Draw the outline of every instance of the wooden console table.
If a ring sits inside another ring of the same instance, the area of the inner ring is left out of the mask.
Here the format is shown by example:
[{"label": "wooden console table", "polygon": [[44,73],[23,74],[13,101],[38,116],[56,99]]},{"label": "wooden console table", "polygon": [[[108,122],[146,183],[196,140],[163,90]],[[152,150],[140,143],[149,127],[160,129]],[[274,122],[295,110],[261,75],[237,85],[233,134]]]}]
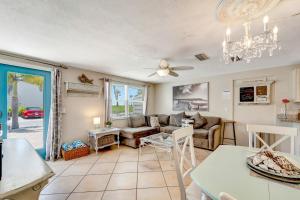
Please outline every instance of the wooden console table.
[{"label": "wooden console table", "polygon": [[2,177],[0,184],[0,199],[27,200],[39,200],[39,195],[44,186],[48,183],[48,179],[54,175],[53,171],[51,169],[43,159],[39,156],[34,148],[29,144],[27,140],[23,139],[5,139],[3,143]]}]

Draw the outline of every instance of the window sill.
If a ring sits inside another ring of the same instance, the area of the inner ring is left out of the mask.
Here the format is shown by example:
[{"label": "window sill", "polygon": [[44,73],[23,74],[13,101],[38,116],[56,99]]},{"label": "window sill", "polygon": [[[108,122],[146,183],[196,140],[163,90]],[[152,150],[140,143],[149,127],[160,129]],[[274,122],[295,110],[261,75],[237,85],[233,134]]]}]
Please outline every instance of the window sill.
[{"label": "window sill", "polygon": [[111,117],[111,119],[112,121],[117,120],[125,120],[126,118],[126,120],[130,117],[123,116],[125,117]]}]

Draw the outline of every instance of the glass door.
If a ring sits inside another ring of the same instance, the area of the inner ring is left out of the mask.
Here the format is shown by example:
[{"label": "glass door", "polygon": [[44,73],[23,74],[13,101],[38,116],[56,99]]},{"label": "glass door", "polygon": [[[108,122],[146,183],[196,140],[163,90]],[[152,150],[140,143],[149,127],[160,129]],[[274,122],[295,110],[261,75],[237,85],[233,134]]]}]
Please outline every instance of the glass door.
[{"label": "glass door", "polygon": [[1,120],[2,128],[1,128],[4,139],[9,138],[24,138],[33,146],[43,158],[45,155],[45,151],[47,134],[51,95],[50,90],[51,73],[49,71],[45,71],[0,64],[1,71],[0,75],[1,79],[0,83],[1,87],[1,108],[2,113]]}]

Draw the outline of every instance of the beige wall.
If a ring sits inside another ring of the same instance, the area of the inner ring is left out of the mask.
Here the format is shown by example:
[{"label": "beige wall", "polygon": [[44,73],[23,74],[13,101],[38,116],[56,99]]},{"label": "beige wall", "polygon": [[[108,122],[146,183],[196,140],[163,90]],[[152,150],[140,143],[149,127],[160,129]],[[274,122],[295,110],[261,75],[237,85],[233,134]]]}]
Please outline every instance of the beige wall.
[{"label": "beige wall", "polygon": [[[69,142],[75,139],[87,140],[87,134],[88,130],[93,129],[92,118],[95,116],[100,116],[103,124],[104,120],[104,104],[102,91],[99,96],[81,95],[71,95],[66,93],[64,86],[63,87],[63,110],[64,110],[62,123],[63,135],[63,142]],[[137,84],[141,85],[146,83],[140,82],[122,78],[89,71],[74,68],[70,68],[63,71],[63,82],[67,81],[72,82],[78,82],[78,76],[84,73],[90,78],[95,80],[93,84],[100,85],[102,89],[102,83],[99,79],[103,77],[111,78],[115,80]],[[150,85],[149,88],[149,98],[148,109],[149,113],[152,113],[154,109],[154,86]],[[128,120],[113,120],[113,126],[122,127],[126,126]]]},{"label": "beige wall", "polygon": [[[248,145],[248,140],[245,128],[245,123],[276,124],[276,114],[279,113],[282,106],[281,101],[282,98],[292,98],[292,69],[297,66],[286,66],[284,67],[280,67],[269,69],[252,71],[205,78],[194,79],[189,81],[163,84],[156,85],[155,88],[156,95],[155,100],[156,104],[155,109],[155,113],[173,113],[172,108],[172,86],[186,84],[204,82],[209,82],[209,112],[202,112],[203,115],[218,116],[227,119],[233,119],[237,121],[237,142],[241,145]],[[241,80],[252,79],[259,79],[267,77],[275,81],[272,87],[272,103],[269,105],[238,105],[238,84]],[[300,108],[300,104],[289,104],[289,111],[295,111]],[[228,97],[223,96],[223,91],[225,90],[230,91],[230,96]],[[227,131],[226,134],[227,137],[231,135],[231,131]],[[231,66],[223,66],[227,68]],[[229,126],[227,130],[231,129]]]}]

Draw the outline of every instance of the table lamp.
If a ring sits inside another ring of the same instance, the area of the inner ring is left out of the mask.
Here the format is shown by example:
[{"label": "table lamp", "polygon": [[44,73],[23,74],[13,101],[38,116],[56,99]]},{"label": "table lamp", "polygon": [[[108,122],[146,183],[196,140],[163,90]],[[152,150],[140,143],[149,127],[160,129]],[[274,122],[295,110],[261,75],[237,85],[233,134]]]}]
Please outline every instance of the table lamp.
[{"label": "table lamp", "polygon": [[93,119],[93,123],[95,127],[95,129],[100,128],[100,121],[101,123],[100,117],[94,117]]}]

